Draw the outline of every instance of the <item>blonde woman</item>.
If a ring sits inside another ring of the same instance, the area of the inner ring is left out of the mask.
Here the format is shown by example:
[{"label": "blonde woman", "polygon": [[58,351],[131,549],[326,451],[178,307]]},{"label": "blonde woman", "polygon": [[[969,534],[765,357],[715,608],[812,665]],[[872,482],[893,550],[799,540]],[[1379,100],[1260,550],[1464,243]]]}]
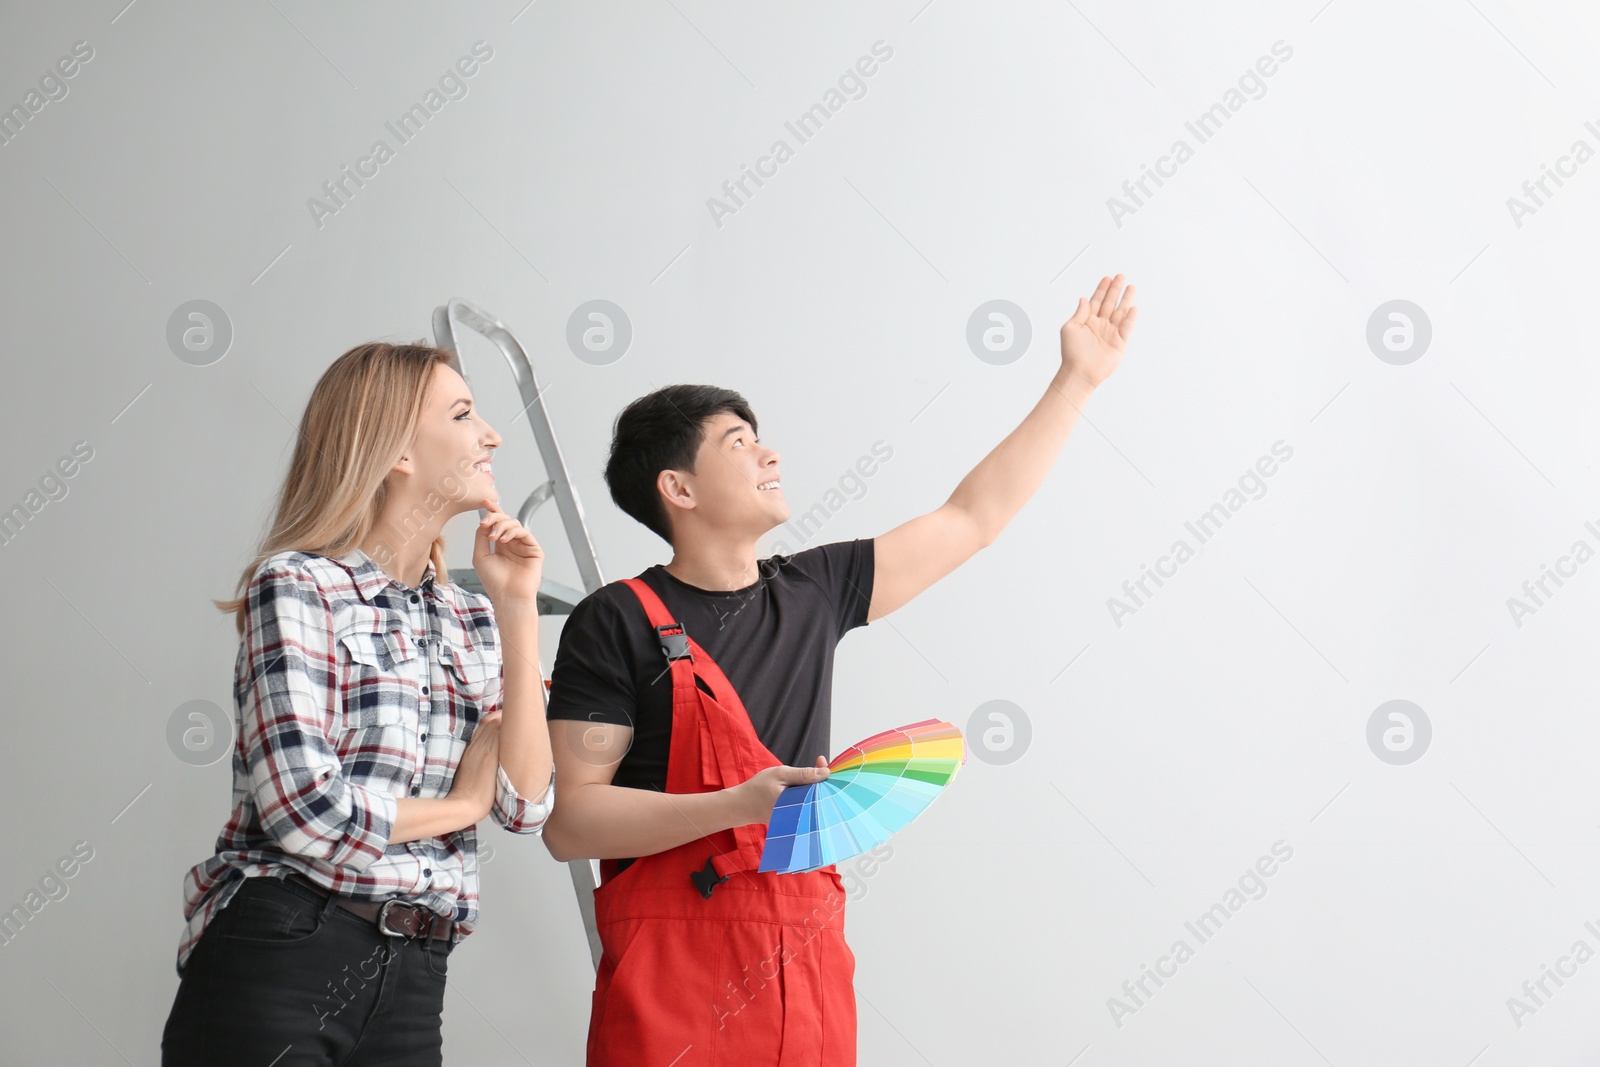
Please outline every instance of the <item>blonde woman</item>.
[{"label": "blonde woman", "polygon": [[[163,1064],[440,1064],[442,1002],[450,951],[473,929],[479,904],[475,824],[487,816],[514,833],[539,834],[555,800],[537,652],[536,596],[544,557],[531,533],[499,509],[490,460],[501,439],[475,411],[469,390],[442,349],[372,342],[349,350],[329,367],[312,392],[268,537],[239,582],[240,597],[216,604],[234,615],[242,639],[234,671],[238,723],[231,812],[211,856],[184,876],[185,920],[177,961],[180,985],[162,1036]],[[453,515],[482,507],[472,559],[487,596],[450,584],[439,531]]]}]

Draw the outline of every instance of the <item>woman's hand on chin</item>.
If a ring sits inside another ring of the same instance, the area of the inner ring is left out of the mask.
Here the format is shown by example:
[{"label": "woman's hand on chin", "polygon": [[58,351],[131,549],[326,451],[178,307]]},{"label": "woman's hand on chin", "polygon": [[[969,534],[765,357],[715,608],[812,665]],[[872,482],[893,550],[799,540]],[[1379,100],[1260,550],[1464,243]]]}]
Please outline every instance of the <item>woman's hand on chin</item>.
[{"label": "woman's hand on chin", "polygon": [[534,603],[541,580],[544,558],[542,548],[530,532],[514,518],[501,510],[497,500],[485,501],[488,514],[481,519],[476,531],[473,563],[486,594],[496,606],[518,602]]}]

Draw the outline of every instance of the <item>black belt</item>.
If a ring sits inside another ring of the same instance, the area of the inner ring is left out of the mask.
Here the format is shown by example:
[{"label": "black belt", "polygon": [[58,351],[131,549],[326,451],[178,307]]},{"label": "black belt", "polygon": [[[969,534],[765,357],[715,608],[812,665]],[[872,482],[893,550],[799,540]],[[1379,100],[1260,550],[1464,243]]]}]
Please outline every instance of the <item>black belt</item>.
[{"label": "black belt", "polygon": [[454,922],[422,906],[395,899],[380,902],[359,900],[340,894],[335,894],[311,881],[298,872],[291,872],[286,879],[310,889],[322,897],[335,896],[337,905],[375,925],[387,936],[417,937],[451,940],[455,926]]}]

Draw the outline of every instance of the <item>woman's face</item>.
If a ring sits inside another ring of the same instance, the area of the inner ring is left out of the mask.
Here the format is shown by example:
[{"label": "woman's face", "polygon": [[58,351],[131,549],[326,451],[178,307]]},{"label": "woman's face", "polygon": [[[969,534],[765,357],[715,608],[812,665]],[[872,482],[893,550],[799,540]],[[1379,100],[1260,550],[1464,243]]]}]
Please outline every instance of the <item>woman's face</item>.
[{"label": "woman's face", "polygon": [[412,447],[407,454],[412,462],[414,497],[428,505],[430,493],[449,501],[450,515],[483,507],[499,498],[490,469],[491,450],[497,448],[503,440],[476,412],[471,393],[462,377],[450,365],[435,364],[432,385],[424,401]]}]

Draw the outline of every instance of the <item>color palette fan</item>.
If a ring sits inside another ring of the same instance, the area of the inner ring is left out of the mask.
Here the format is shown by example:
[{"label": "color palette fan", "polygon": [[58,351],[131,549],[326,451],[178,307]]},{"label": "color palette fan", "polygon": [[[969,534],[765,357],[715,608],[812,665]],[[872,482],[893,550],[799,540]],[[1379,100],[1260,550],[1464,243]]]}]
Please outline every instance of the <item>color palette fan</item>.
[{"label": "color palette fan", "polygon": [[797,873],[815,870],[868,851],[911,822],[941,793],[967,759],[962,732],[949,722],[931,719],[879,733],[845,750],[829,764],[830,776],[814,784],[790,786],[780,794],[769,823],[759,872]]}]

